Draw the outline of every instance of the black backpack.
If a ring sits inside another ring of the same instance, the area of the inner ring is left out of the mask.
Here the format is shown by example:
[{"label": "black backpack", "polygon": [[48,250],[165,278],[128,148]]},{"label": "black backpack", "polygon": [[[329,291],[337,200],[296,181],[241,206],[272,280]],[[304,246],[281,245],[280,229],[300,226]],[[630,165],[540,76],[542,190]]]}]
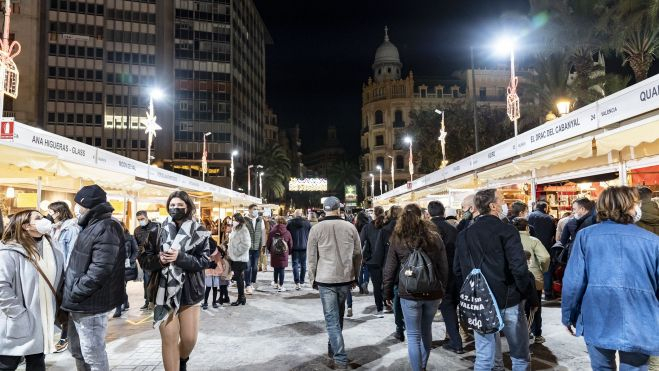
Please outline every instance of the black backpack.
[{"label": "black backpack", "polygon": [[471,253],[467,245],[467,250],[471,264],[474,267],[465,280],[460,291],[459,302],[459,317],[460,321],[464,326],[481,334],[489,334],[498,332],[502,330],[504,326],[503,318],[497,304],[496,299],[491,291],[486,279],[480,269],[483,263],[484,257],[484,252],[479,243],[476,243],[481,251],[482,257],[478,267],[474,264]]},{"label": "black backpack", "polygon": [[402,265],[399,274],[399,286],[403,288],[408,293],[412,295],[421,295],[440,290],[443,291],[443,286],[439,278],[437,269],[423,249],[420,246],[413,249],[407,260]]},{"label": "black backpack", "polygon": [[287,244],[282,237],[281,234],[277,233],[274,237],[273,242],[273,251],[275,255],[285,255],[288,250],[288,248]]}]

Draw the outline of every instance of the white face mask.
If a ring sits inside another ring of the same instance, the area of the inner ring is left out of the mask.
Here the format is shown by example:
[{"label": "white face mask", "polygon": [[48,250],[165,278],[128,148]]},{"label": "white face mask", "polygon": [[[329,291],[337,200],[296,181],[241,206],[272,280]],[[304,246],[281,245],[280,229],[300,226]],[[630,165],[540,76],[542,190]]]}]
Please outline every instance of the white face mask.
[{"label": "white face mask", "polygon": [[38,233],[43,234],[50,234],[50,233],[52,229],[52,224],[50,220],[44,218],[37,220],[33,223]]},{"label": "white face mask", "polygon": [[506,203],[503,203],[501,206],[501,210],[499,214],[499,218],[502,219],[504,219],[506,216],[507,218],[508,212],[509,212],[508,207]]},{"label": "white face mask", "polygon": [[147,220],[141,220],[140,222],[139,220],[139,225],[142,227],[146,227],[148,225],[149,221]]},{"label": "white face mask", "polygon": [[251,214],[253,218],[257,218],[258,216],[258,210],[253,210],[251,213]]},{"label": "white face mask", "polygon": [[238,226],[240,224],[236,221],[234,221],[233,220],[232,225],[234,228]]},{"label": "white face mask", "polygon": [[633,219],[634,223],[638,223],[641,220],[642,216],[642,211],[640,206],[639,205],[635,205],[634,209],[635,211],[635,215]]},{"label": "white face mask", "polygon": [[77,203],[74,207],[74,211],[76,218],[80,219],[79,218],[83,215],[81,208]]}]

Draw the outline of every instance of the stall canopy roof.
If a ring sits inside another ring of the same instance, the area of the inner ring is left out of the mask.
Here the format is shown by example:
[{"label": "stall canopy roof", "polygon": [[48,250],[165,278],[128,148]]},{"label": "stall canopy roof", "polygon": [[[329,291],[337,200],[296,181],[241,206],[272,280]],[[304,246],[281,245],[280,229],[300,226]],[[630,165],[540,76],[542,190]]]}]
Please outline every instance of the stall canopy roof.
[{"label": "stall canopy roof", "polygon": [[642,143],[652,143],[659,139],[659,115],[647,118],[638,122],[599,134],[595,138],[597,146],[597,153],[604,154],[614,150],[621,150],[628,146],[635,147]]}]

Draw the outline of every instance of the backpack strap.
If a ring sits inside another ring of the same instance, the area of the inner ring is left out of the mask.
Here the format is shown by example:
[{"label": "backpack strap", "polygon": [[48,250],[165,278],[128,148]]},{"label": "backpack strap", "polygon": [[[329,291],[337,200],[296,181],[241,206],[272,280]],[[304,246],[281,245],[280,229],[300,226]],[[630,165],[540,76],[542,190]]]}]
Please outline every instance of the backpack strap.
[{"label": "backpack strap", "polygon": [[[470,248],[470,244],[468,243],[467,244],[467,250],[470,261],[473,267],[476,268],[476,267],[480,270],[484,261],[484,250],[481,245],[479,240],[475,238],[475,244],[479,249],[481,253],[481,259],[477,267],[476,264],[475,266],[473,259]],[[469,228],[466,229],[467,232],[465,233],[466,237],[469,235],[469,231],[468,233]],[[468,238],[467,241],[468,242],[469,242]]]}]

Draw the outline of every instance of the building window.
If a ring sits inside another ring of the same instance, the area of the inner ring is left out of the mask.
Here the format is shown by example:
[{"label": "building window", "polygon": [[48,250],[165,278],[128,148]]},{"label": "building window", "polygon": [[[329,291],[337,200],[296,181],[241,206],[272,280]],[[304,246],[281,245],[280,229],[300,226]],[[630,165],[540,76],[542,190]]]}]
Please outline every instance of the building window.
[{"label": "building window", "polygon": [[420,88],[420,94],[421,98],[426,98],[427,96],[427,88],[423,87],[424,88]]},{"label": "building window", "polygon": [[381,110],[377,110],[375,113],[375,125],[379,125],[383,124],[383,113]]},{"label": "building window", "polygon": [[506,88],[504,87],[498,87],[497,90],[497,94],[500,99],[505,99],[506,97]]},{"label": "building window", "polygon": [[482,99],[486,98],[487,94],[486,89],[485,87],[480,87],[479,92],[479,97]]},{"label": "building window", "polygon": [[380,166],[383,170],[385,168],[385,164],[384,157],[377,157],[376,160],[376,166]]},{"label": "building window", "polygon": [[384,136],[380,135],[377,135],[375,139],[375,146],[383,146],[384,144]]},{"label": "building window", "polygon": [[396,158],[396,169],[404,169],[404,157],[400,155],[399,154]]},{"label": "building window", "polygon": [[403,116],[403,112],[400,110],[396,110],[394,114],[394,121],[393,126],[396,127],[403,127],[404,125]]}]

